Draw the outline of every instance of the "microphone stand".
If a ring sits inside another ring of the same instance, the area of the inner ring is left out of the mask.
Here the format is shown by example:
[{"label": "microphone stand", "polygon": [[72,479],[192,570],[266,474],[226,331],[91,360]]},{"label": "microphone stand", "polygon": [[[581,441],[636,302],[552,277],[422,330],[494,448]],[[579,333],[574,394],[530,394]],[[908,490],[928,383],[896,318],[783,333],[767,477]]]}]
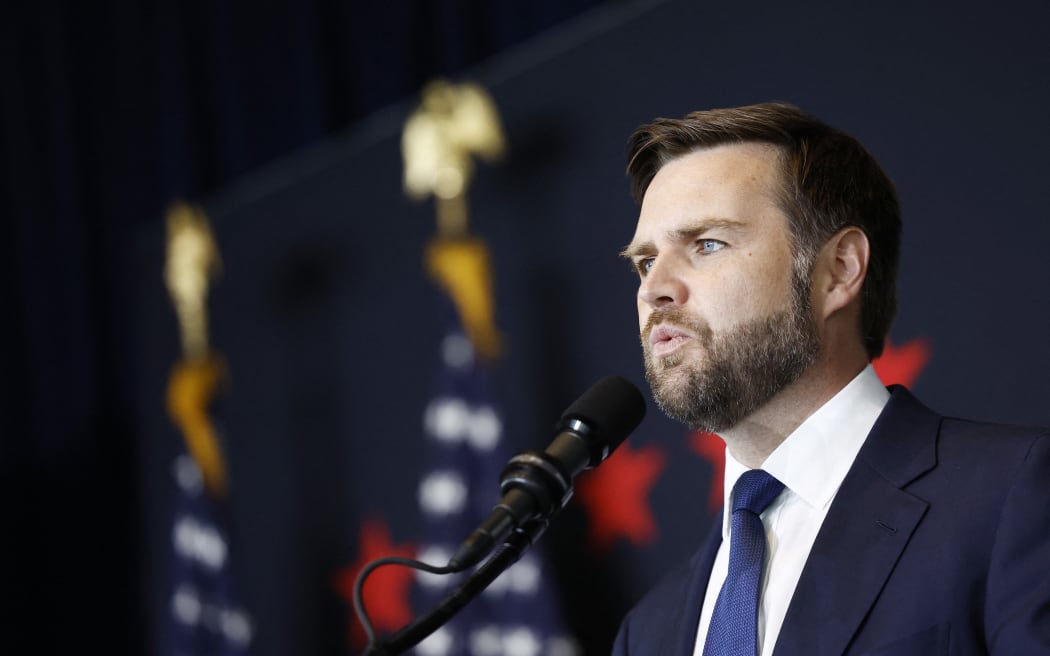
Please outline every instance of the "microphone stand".
[{"label": "microphone stand", "polygon": [[548,526],[548,519],[531,519],[507,535],[501,548],[478,568],[457,588],[440,601],[436,607],[427,614],[401,629],[388,640],[375,642],[365,651],[364,656],[392,656],[403,653],[420,642],[447,622],[497,578],[504,571],[518,560],[539,538]]}]

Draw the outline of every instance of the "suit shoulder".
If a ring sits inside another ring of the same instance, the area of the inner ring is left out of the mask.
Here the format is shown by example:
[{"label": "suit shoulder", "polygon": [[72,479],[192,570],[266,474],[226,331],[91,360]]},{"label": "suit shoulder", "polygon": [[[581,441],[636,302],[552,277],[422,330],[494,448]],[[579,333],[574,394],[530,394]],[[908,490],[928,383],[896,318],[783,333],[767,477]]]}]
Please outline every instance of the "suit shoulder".
[{"label": "suit shoulder", "polygon": [[962,443],[969,447],[977,447],[978,452],[988,450],[1015,456],[1026,457],[1033,449],[1037,449],[1040,443],[1050,442],[1050,428],[1046,427],[986,422],[953,417],[944,417],[941,424],[940,437],[943,444]]}]

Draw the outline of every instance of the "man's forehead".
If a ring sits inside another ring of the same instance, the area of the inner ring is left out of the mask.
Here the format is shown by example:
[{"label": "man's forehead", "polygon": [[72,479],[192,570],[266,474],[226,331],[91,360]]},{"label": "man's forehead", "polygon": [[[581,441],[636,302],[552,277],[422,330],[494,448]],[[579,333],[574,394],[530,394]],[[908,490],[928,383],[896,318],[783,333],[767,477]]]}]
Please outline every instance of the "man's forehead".
[{"label": "man's forehead", "polygon": [[654,177],[642,199],[640,220],[650,213],[662,215],[679,211],[696,212],[695,206],[702,204],[723,204],[729,202],[745,202],[750,199],[779,204],[782,198],[782,170],[779,150],[774,146],[758,143],[735,143],[716,147],[695,150],[674,159],[663,166]]},{"label": "man's forehead", "polygon": [[741,141],[702,147],[698,147],[668,159],[655,174],[649,186],[651,188],[658,178],[666,178],[669,171],[674,172],[682,170],[709,173],[721,173],[725,175],[741,171],[749,171],[771,173],[779,177],[783,153],[783,149],[779,146],[765,142]]},{"label": "man's forehead", "polygon": [[632,241],[623,251],[623,255],[653,250],[657,240],[675,241],[679,235],[702,232],[706,229],[746,229],[757,220],[774,212],[779,215],[777,223],[787,218],[782,216],[781,151],[777,146],[758,142],[736,142],[692,151],[670,161],[658,172],[646,192]]}]

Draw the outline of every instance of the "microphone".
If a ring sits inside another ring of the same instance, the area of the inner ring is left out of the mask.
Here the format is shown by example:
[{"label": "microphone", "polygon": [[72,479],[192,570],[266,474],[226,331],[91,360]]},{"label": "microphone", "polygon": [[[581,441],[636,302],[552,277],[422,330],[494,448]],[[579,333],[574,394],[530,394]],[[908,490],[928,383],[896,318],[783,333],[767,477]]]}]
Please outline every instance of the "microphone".
[{"label": "microphone", "polygon": [[608,376],[597,382],[564,411],[556,426],[557,434],[552,443],[543,451],[525,451],[511,458],[501,473],[500,488],[503,496],[490,515],[462,544],[447,566],[454,571],[460,571],[476,563],[511,531],[532,520],[548,520],[567,504],[573,493],[573,480],[580,472],[598,466],[613,452],[642,421],[646,411],[644,397],[632,383],[618,376]]}]

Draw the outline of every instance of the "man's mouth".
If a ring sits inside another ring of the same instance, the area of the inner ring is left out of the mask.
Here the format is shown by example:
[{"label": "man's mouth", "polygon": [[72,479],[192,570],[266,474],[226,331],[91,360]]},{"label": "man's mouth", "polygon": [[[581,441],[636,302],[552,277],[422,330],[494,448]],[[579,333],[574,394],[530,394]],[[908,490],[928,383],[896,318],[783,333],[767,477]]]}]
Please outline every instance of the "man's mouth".
[{"label": "man's mouth", "polygon": [[685,344],[693,340],[695,336],[685,330],[666,324],[659,324],[651,330],[648,338],[650,353],[653,358],[664,358],[672,354]]}]

